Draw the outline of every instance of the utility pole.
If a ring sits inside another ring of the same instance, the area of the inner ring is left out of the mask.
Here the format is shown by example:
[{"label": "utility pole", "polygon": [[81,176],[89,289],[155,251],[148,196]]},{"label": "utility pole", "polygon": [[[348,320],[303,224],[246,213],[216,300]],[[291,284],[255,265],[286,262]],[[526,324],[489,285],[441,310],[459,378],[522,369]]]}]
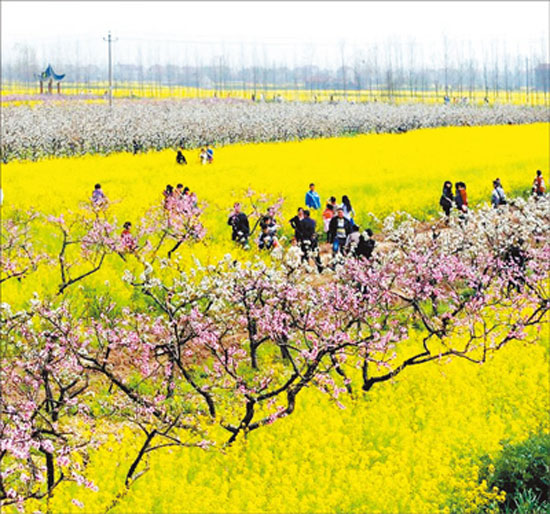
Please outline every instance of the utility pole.
[{"label": "utility pole", "polygon": [[118,41],[118,38],[112,38],[110,30],[107,37],[102,39],[108,43],[108,64],[109,86],[109,108],[112,109],[112,56],[111,43]]},{"label": "utility pole", "polygon": [[529,101],[529,60],[526,56],[525,61],[525,69],[526,89],[526,102],[528,105]]}]

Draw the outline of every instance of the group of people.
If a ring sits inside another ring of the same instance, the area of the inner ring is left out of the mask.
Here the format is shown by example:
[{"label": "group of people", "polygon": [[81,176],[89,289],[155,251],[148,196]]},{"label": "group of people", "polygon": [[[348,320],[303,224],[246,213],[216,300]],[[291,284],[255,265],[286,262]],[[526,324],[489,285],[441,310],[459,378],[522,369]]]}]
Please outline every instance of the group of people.
[{"label": "group of people", "polygon": [[453,184],[449,181],[444,181],[443,188],[439,203],[448,219],[450,217],[450,213],[454,205],[459,210],[462,217],[468,210],[468,201],[466,188],[466,184],[463,182],[456,182],[455,187],[455,192],[453,195]]},{"label": "group of people", "polygon": [[[345,255],[370,259],[376,245],[371,229],[361,230],[354,220],[356,215],[348,195],[343,195],[340,204],[333,195],[328,200],[322,213],[323,227],[326,242],[332,245],[332,256]],[[319,239],[316,220],[311,216],[312,211],[321,211],[321,199],[315,188],[315,184],[311,183],[305,197],[306,208],[298,208],[297,213],[289,222],[294,232],[292,244],[300,246],[304,262],[313,258],[319,270],[323,269],[319,254]],[[258,225],[261,230],[256,242],[260,250],[271,250],[280,246],[277,233],[281,227],[276,218],[274,208],[269,208],[266,214],[261,216],[251,231],[248,216],[243,212],[241,203],[236,202],[227,222],[232,229],[232,240],[248,249],[248,240]],[[448,219],[453,208],[459,210],[459,218],[464,220],[468,211],[468,197],[465,183],[460,181],[455,183],[453,193],[453,184],[449,181],[445,181],[439,203]],[[175,199],[190,197],[197,206],[196,195],[180,183],[175,188],[169,184],[163,192],[163,207],[170,210],[170,203]],[[137,241],[131,233],[132,222],[125,221],[121,235],[121,243],[122,253],[133,252],[137,247]],[[491,203],[495,208],[508,203],[501,181],[498,177],[493,182],[493,189],[491,195]],[[546,189],[542,172],[537,170],[531,192],[537,199],[545,195]],[[100,185],[96,183],[91,199],[94,205],[100,207],[107,204],[108,200]]]},{"label": "group of people", "polygon": [[[355,213],[348,196],[344,195],[339,205],[334,196],[330,197],[322,214],[326,242],[332,244],[332,251],[334,256],[339,254],[370,258],[374,249],[375,243],[373,232],[369,229],[362,232],[354,221]],[[317,221],[311,217],[312,211],[320,211],[321,205],[320,197],[315,188],[315,184],[311,183],[305,197],[305,204],[307,208],[298,208],[297,213],[289,222],[294,231],[292,244],[297,245],[301,248],[304,262],[313,258],[319,270],[323,269],[319,254],[319,237],[317,231]],[[278,247],[280,243],[277,236],[280,225],[275,218],[274,209],[270,208],[259,220],[260,234],[257,240],[258,248],[268,250]],[[244,247],[248,247],[248,241],[256,226],[251,231],[248,217],[242,210],[241,204],[236,202],[226,224],[232,227],[232,240],[240,244]]]},{"label": "group of people", "polygon": [[168,184],[162,193],[163,197],[163,205],[164,209],[169,209],[171,203],[175,200],[183,198],[188,197],[192,200],[194,205],[197,205],[197,198],[195,193],[190,191],[189,187],[185,186],[185,188],[182,183],[178,183],[175,189],[171,184]]},{"label": "group of people", "polygon": [[[348,195],[343,195],[340,204],[337,203],[336,197],[331,196],[327,202],[324,210],[322,214],[323,222],[323,229],[327,243],[331,243],[334,254],[338,253],[347,254],[351,251],[358,252],[368,258],[372,252],[374,245],[374,241],[369,228],[365,233],[361,233],[359,228],[354,219],[356,215]],[[319,210],[321,206],[319,194],[315,190],[315,184],[311,183],[305,197],[305,202],[306,206],[313,210]]]},{"label": "group of people", "polygon": [[[201,147],[198,157],[201,164],[212,164],[214,157],[214,151],[209,144],[205,147]],[[187,160],[183,152],[183,148],[181,147],[177,150],[176,159],[176,163],[180,165],[187,165]]]},{"label": "group of people", "polygon": [[[449,181],[445,181],[439,203],[448,219],[454,206],[460,213],[459,218],[463,220],[468,210],[468,200],[465,182],[456,182],[454,195],[453,192],[453,184]],[[495,208],[508,203],[500,178],[496,178],[492,183],[493,187],[491,195],[491,205]],[[535,179],[534,179],[531,191],[532,195],[537,199],[543,196],[546,191],[544,179],[541,170],[537,170]]]},{"label": "group of people", "polygon": [[[178,199],[187,198],[191,200],[193,206],[197,207],[197,198],[195,193],[190,191],[189,187],[185,187],[179,182],[175,188],[169,183],[162,192],[163,200],[163,209],[170,210]],[[123,225],[123,229],[120,235],[119,255],[125,260],[124,254],[129,253],[133,253],[138,247],[137,239],[132,233],[132,223],[126,220]],[[94,187],[91,197],[91,201],[93,206],[99,209],[108,205],[109,201],[100,184],[98,182]]]},{"label": "group of people", "polygon": [[[280,245],[277,234],[280,227],[275,217],[274,208],[269,208],[266,214],[261,216],[257,224],[260,228],[260,234],[258,238],[258,248],[268,250],[274,249]],[[232,227],[232,240],[238,243],[244,247],[248,247],[248,240],[256,227],[256,225],[251,231],[248,216],[242,210],[241,202],[236,202],[226,224]]]}]

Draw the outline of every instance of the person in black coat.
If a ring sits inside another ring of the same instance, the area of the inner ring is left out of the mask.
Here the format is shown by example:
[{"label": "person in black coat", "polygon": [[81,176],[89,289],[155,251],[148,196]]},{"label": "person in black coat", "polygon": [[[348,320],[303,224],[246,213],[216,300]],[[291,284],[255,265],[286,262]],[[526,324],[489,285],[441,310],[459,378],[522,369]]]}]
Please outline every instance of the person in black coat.
[{"label": "person in black coat", "polygon": [[250,228],[248,218],[245,213],[241,212],[241,206],[238,202],[234,204],[234,210],[229,217],[227,224],[232,227],[232,240],[235,241],[244,246],[247,244],[250,233]]},{"label": "person in black coat", "polygon": [[316,222],[310,216],[310,210],[304,210],[303,213],[304,217],[299,224],[300,242],[302,253],[302,261],[307,262],[311,256],[313,257],[319,272],[321,272],[323,268],[318,252],[318,239],[316,231]]},{"label": "person in black coat", "polygon": [[289,222],[293,229],[294,229],[295,239],[297,243],[300,243],[302,238],[300,222],[304,219],[304,209],[300,207],[297,211],[297,215],[291,218]]},{"label": "person in black coat", "polygon": [[181,149],[178,149],[177,152],[176,160],[177,164],[184,165],[188,164],[187,163],[187,161]]},{"label": "person in black coat", "polygon": [[337,215],[332,218],[329,225],[329,231],[331,239],[333,242],[333,252],[336,253],[338,252],[343,253],[347,237],[352,231],[352,226],[350,221],[344,216],[344,212],[342,208],[337,209]]},{"label": "person in black coat", "polygon": [[354,253],[354,257],[358,258],[363,257],[366,259],[370,259],[372,255],[376,243],[373,237],[373,233],[371,229],[367,229],[359,236],[359,241],[355,249]]},{"label": "person in black coat", "polygon": [[453,206],[453,200],[452,183],[449,181],[445,181],[443,187],[442,194],[439,203],[443,210],[447,218],[449,218],[451,210]]}]

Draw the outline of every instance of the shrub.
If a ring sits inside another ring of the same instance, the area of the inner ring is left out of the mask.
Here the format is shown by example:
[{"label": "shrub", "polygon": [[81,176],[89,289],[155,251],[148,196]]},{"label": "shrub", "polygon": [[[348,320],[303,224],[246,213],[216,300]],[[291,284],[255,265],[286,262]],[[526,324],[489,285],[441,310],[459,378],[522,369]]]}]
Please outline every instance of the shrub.
[{"label": "shrub", "polygon": [[502,452],[493,460],[488,455],[482,458],[483,465],[480,471],[480,480],[486,480],[490,488],[495,487],[506,492],[506,499],[500,508],[502,512],[547,512],[550,505],[550,433],[538,432],[524,441],[516,444],[504,443]]}]

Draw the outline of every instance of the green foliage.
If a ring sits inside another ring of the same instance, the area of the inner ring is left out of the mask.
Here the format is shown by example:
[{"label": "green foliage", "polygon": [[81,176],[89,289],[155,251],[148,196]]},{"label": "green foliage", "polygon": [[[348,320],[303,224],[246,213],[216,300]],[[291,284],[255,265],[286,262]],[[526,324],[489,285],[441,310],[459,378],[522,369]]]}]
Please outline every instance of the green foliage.
[{"label": "green foliage", "polygon": [[506,492],[506,500],[501,507],[502,512],[530,513],[537,512],[550,512],[550,433],[539,432],[533,435],[524,441],[516,444],[505,443],[502,451],[496,458],[492,459],[487,455],[482,458],[483,465],[480,471],[480,479],[486,479],[490,488],[495,487]]}]

